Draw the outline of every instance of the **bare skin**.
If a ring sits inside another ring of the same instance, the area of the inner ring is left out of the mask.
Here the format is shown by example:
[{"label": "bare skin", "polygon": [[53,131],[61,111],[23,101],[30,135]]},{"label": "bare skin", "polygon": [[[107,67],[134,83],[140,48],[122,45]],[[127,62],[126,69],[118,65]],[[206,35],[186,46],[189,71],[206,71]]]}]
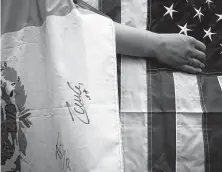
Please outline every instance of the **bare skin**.
[{"label": "bare skin", "polygon": [[172,67],[188,73],[201,73],[204,67],[204,63],[206,59],[205,50],[206,52],[206,46],[201,42],[192,37],[180,34],[160,34],[140,29],[127,26],[121,24],[115,23],[116,35],[116,45],[117,53],[133,56],[144,57],[148,58],[151,57],[156,58],[160,62],[168,65]]}]

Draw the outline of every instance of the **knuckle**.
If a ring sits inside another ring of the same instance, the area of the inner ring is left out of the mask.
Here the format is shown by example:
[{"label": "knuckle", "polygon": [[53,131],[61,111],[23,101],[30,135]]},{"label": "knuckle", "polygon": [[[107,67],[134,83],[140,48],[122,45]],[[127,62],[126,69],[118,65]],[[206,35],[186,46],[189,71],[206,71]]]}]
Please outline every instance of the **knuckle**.
[{"label": "knuckle", "polygon": [[200,64],[200,61],[196,59],[193,59],[194,63],[196,64]]},{"label": "knuckle", "polygon": [[200,60],[201,59],[203,61],[205,61],[206,57],[206,54],[202,52],[200,52],[197,54]]},{"label": "knuckle", "polygon": [[195,70],[193,69],[189,69],[191,68],[187,69],[187,72],[193,74],[195,73]]},{"label": "knuckle", "polygon": [[189,47],[190,48],[187,48],[185,55],[188,59],[189,58],[191,57],[193,53],[193,49]]},{"label": "knuckle", "polygon": [[206,51],[206,46],[207,45],[203,44],[204,51]]},{"label": "knuckle", "polygon": [[206,57],[206,53],[203,53],[202,57],[205,61]]},{"label": "knuckle", "polygon": [[198,62],[196,66],[197,67],[201,68],[203,65],[202,63]]},{"label": "knuckle", "polygon": [[194,38],[190,36],[189,37],[189,43],[192,45],[196,44],[195,43],[195,38]]},{"label": "knuckle", "polygon": [[201,73],[203,71],[199,68],[198,68],[194,71],[197,73]]},{"label": "knuckle", "polygon": [[194,67],[196,67],[200,68],[204,67],[204,64],[198,60],[194,59]]}]

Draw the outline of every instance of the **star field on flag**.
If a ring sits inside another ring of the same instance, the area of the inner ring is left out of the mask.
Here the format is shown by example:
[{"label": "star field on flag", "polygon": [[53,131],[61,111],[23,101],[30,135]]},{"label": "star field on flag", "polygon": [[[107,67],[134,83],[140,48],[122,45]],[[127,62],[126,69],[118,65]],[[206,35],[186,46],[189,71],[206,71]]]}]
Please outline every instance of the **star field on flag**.
[{"label": "star field on flag", "polygon": [[[173,20],[173,13],[176,12],[180,12],[174,9],[174,3],[169,6],[171,7],[164,6],[163,4],[163,6],[166,10],[165,14],[163,15],[165,16],[169,14],[172,20]],[[195,18],[197,18],[198,17],[201,24],[201,20],[204,16],[204,14],[202,12],[202,7],[198,7],[200,8],[198,9],[194,7],[192,8],[194,9],[196,14],[192,17]],[[203,38],[204,38],[208,37],[212,42],[212,35],[218,34],[211,31],[212,28],[210,27],[208,30],[204,29],[202,29],[205,34],[204,36],[203,34]],[[180,28],[180,29],[179,33],[181,34],[182,33],[186,35],[188,35],[187,33],[188,31],[192,31],[191,29],[187,28],[187,23],[183,26],[182,26],[179,24],[176,25]],[[222,14],[219,14],[215,13],[215,15],[219,18],[215,21],[218,22],[221,20],[222,20]],[[206,3],[210,8],[210,4],[214,2],[211,0],[206,0],[205,4]],[[188,2],[188,0],[185,1]]]},{"label": "star field on flag", "polygon": [[[222,0],[161,0],[153,0],[151,11],[152,11],[151,15],[150,30],[157,33],[175,33],[182,34],[193,37],[206,45],[207,62],[205,70],[209,72],[210,71],[220,71],[222,74],[222,55],[221,51],[222,39]],[[164,69],[164,66],[160,67]]]}]

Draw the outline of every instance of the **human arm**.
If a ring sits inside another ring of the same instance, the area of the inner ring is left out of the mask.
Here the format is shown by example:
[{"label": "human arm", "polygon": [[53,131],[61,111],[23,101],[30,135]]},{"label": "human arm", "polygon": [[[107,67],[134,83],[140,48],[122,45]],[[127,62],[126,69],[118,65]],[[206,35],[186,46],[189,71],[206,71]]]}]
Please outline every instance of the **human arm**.
[{"label": "human arm", "polygon": [[117,53],[133,56],[151,58],[149,57],[155,58],[162,63],[166,64],[172,67],[191,73],[197,73],[201,72],[204,66],[204,62],[206,57],[205,53],[206,47],[203,43],[189,36],[178,34],[160,34],[140,29],[135,28],[120,24],[114,22],[116,33],[116,45]]}]

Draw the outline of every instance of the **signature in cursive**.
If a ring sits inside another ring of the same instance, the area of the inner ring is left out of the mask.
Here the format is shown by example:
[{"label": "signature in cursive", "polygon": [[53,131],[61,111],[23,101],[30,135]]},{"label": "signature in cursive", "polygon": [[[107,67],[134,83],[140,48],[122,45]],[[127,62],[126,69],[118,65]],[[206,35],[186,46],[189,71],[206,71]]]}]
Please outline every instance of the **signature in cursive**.
[{"label": "signature in cursive", "polygon": [[60,160],[62,164],[62,166],[63,172],[74,172],[73,168],[72,168],[70,159],[68,155],[68,150],[66,150],[64,149],[64,145],[62,143],[60,139],[60,134],[58,133],[56,148],[56,159],[60,159]]},{"label": "signature in cursive", "polygon": [[82,88],[83,84],[81,83],[78,84],[78,86],[72,87],[70,83],[68,81],[67,83],[68,85],[71,90],[73,91],[74,95],[74,104],[72,109],[71,105],[67,102],[66,103],[67,108],[68,106],[69,112],[70,114],[73,121],[74,121],[74,119],[73,115],[77,117],[79,120],[85,124],[89,124],[90,122],[85,106],[83,101],[82,96],[84,96],[88,99],[91,100],[90,96],[88,91],[84,89],[82,91]]}]

